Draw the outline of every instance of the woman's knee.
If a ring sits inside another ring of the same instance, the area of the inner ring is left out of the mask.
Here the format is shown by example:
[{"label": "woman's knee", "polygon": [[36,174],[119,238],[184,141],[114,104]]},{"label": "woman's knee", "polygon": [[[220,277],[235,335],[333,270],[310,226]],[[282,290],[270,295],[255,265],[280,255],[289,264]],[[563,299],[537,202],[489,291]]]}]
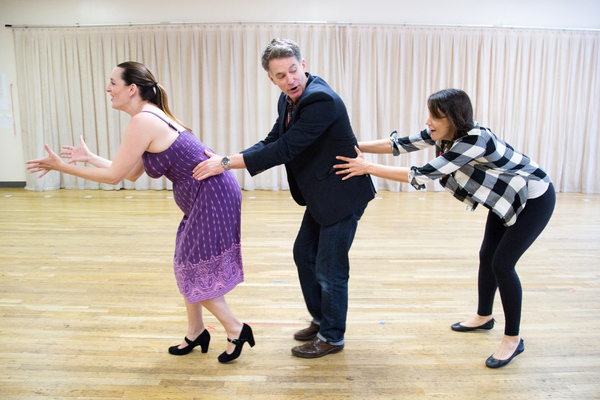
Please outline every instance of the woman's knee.
[{"label": "woman's knee", "polygon": [[496,248],[495,247],[482,245],[482,246],[479,251],[479,256],[480,266],[490,266],[494,260],[494,256]]},{"label": "woman's knee", "polygon": [[495,277],[498,283],[504,280],[508,280],[518,278],[515,267],[515,263],[505,260],[500,260],[496,259],[491,263],[491,267]]}]

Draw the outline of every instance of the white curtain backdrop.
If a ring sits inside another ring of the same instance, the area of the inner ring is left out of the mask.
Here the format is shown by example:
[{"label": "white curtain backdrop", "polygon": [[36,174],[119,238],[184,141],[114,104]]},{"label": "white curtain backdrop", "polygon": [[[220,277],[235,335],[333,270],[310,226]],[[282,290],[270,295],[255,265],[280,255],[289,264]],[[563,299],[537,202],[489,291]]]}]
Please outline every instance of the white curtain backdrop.
[{"label": "white curtain backdrop", "polygon": [[[534,158],[548,173],[560,192],[600,193],[598,150],[600,95],[600,32],[522,29],[320,24],[199,24],[185,25],[120,26],[88,28],[14,28],[18,73],[18,82],[25,158],[30,159],[44,156],[44,142],[58,152],[63,145],[77,144],[81,133],[92,151],[112,160],[130,116],[113,110],[105,90],[111,70],[120,62],[131,60],[146,64],[168,92],[170,108],[205,143],[220,155],[235,154],[264,138],[275,122],[278,88],[269,81],[259,62],[262,50],[274,36],[297,40],[306,59],[308,71],[325,79],[345,100],[358,141],[387,138],[394,129],[406,136],[423,129],[427,115],[426,96],[443,88],[461,88],[471,96],[477,120],[517,149]],[[136,183],[125,181],[115,186],[95,183],[53,172],[40,179],[28,174],[27,188],[32,190],[79,189],[171,189],[170,181],[142,176]],[[253,178],[244,170],[234,171],[242,189],[288,190],[284,169],[280,165]],[[366,155],[373,161],[401,166],[422,165],[434,156],[430,150],[397,157],[389,155]],[[378,190],[413,190],[409,185],[375,179]],[[427,189],[440,190],[437,182]]]}]

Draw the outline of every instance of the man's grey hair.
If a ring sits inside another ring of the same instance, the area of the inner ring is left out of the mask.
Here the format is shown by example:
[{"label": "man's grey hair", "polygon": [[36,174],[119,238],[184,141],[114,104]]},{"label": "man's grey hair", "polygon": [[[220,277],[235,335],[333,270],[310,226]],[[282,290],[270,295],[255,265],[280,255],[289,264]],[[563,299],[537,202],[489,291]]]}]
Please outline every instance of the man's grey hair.
[{"label": "man's grey hair", "polygon": [[270,73],[269,64],[270,60],[283,58],[294,57],[301,62],[302,58],[300,50],[298,44],[291,40],[287,39],[283,39],[275,38],[271,42],[263,51],[261,60],[262,66],[266,72]]}]

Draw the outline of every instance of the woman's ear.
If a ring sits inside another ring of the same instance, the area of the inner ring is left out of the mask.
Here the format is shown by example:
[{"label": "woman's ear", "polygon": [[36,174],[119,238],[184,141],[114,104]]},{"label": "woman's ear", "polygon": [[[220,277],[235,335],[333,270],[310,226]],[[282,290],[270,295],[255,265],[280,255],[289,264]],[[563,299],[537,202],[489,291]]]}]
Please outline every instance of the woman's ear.
[{"label": "woman's ear", "polygon": [[131,84],[129,87],[129,92],[130,96],[134,96],[137,93],[138,89],[137,85],[135,84]]}]

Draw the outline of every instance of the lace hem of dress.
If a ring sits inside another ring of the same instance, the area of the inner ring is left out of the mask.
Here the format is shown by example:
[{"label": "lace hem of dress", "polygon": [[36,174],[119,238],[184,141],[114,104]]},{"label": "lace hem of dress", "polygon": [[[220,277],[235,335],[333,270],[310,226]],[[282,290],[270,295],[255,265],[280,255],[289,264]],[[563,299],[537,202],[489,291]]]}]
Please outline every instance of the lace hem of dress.
[{"label": "lace hem of dress", "polygon": [[194,303],[222,296],[227,293],[244,280],[243,269],[241,257],[241,244],[234,244],[231,248],[222,253],[221,255],[213,257],[209,260],[203,260],[198,263],[184,262],[180,262],[175,256],[174,263],[174,271],[180,293],[184,296],[189,303]]}]

